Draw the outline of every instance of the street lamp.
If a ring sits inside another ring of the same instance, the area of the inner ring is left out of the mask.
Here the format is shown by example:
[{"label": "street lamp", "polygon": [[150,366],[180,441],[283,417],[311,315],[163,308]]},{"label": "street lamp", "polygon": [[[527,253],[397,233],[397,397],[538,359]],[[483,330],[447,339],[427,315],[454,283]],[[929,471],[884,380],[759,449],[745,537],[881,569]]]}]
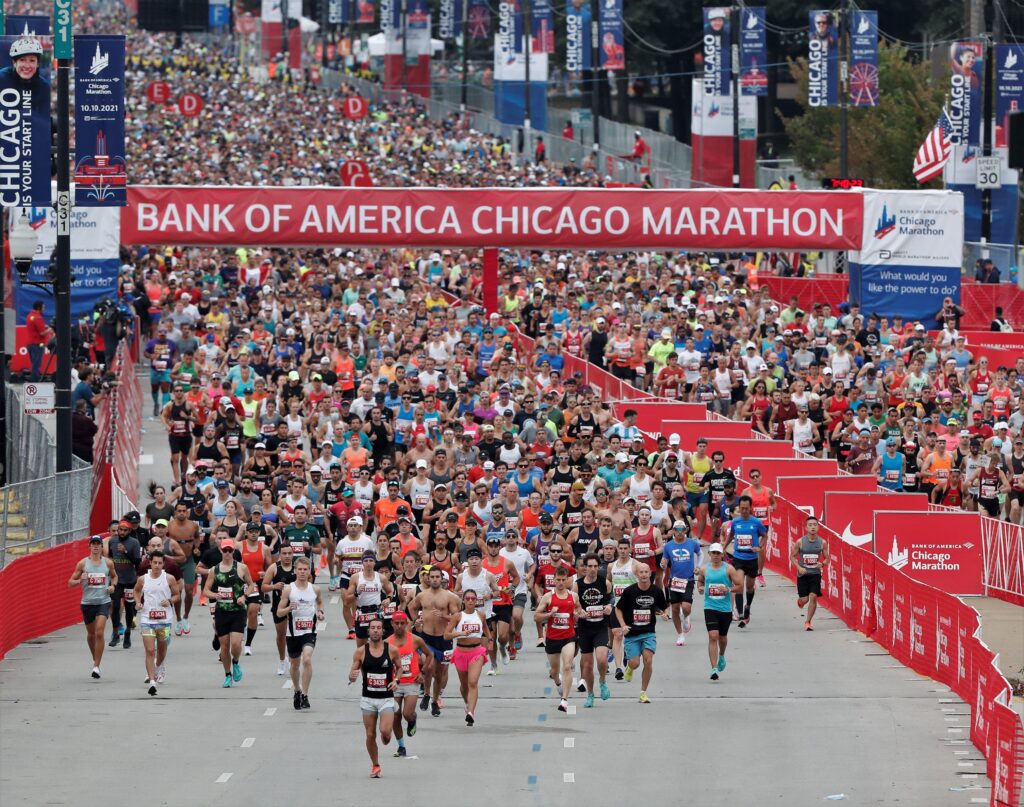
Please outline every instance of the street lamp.
[{"label": "street lamp", "polygon": [[21,208],[21,213],[12,221],[9,237],[9,247],[11,256],[22,284],[28,284],[28,276],[38,245],[39,239],[36,230],[31,227],[26,208]]}]

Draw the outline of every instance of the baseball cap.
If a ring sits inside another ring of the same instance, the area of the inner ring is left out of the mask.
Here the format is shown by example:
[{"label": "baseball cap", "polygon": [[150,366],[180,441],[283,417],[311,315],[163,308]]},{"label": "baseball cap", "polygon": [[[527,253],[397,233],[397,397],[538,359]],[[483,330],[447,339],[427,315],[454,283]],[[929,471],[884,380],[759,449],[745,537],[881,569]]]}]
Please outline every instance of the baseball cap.
[{"label": "baseball cap", "polygon": [[586,485],[582,481],[578,480],[572,484],[571,489],[577,492],[584,492],[586,489]]},{"label": "baseball cap", "polygon": [[485,542],[489,544],[494,543],[501,543],[501,538],[497,535],[491,534],[487,536],[487,537]]},{"label": "baseball cap", "polygon": [[267,445],[263,442],[257,442],[254,446],[255,449],[266,449]]},{"label": "baseball cap", "polygon": [[409,622],[409,617],[405,612],[401,610],[397,610],[392,614],[391,619],[393,623],[398,622]]},{"label": "baseball cap", "polygon": [[220,405],[224,406],[228,406],[232,404],[231,398],[227,396],[222,396],[219,401]]},{"label": "baseball cap", "polygon": [[221,549],[234,549],[236,545],[233,539],[229,538],[226,538],[221,541]]},{"label": "baseball cap", "polygon": [[160,526],[167,527],[169,526],[169,522],[165,519],[158,519],[154,524],[154,526]]},{"label": "baseball cap", "polygon": [[673,526],[674,529],[686,529],[688,526],[688,522],[684,520],[678,519],[674,521]]},{"label": "baseball cap", "polygon": [[553,523],[553,518],[551,514],[545,511],[538,515],[538,521],[541,523]]},{"label": "baseball cap", "polygon": [[363,525],[363,521],[360,515],[353,515],[348,519],[347,524],[355,524],[361,526]]},{"label": "baseball cap", "polygon": [[679,445],[681,442],[681,438],[678,433],[674,433],[669,436],[669,445]]},{"label": "baseball cap", "polygon": [[719,553],[723,553],[723,547],[721,543],[716,542],[711,544],[708,548],[708,552],[711,553],[715,552]]},{"label": "baseball cap", "polygon": [[416,468],[428,468],[428,462],[424,459],[419,459],[416,463]]},{"label": "baseball cap", "polygon": [[102,543],[103,539],[100,535],[92,535],[89,540],[89,544],[98,543]]},{"label": "baseball cap", "polygon": [[488,460],[483,463],[483,470],[494,470],[495,466],[493,461]]},{"label": "baseball cap", "polygon": [[623,463],[628,463],[629,459],[628,455],[623,452],[619,452],[615,457],[616,462]]},{"label": "baseball cap", "polygon": [[387,481],[387,487],[399,487],[399,482],[395,479],[391,479]]}]

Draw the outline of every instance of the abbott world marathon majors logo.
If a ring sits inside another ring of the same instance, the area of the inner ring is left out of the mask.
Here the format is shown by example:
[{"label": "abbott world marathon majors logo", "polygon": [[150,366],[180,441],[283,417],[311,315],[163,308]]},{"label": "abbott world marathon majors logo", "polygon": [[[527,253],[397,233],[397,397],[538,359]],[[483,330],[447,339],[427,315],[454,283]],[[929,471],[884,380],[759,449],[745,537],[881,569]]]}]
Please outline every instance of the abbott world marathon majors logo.
[{"label": "abbott world marathon majors logo", "polygon": [[898,539],[895,535],[887,559],[888,565],[895,569],[900,570],[907,568],[911,571],[959,571],[960,563],[953,561],[951,552],[941,550],[951,549],[972,548],[973,544],[967,543],[960,545],[930,545],[926,548],[916,546],[912,543],[906,548],[900,549]]}]

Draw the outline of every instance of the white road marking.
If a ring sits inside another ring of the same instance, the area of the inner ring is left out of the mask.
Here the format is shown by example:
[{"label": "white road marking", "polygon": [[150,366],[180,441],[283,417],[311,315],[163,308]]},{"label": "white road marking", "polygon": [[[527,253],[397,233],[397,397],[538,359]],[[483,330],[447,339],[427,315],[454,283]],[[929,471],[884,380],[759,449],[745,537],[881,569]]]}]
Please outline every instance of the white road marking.
[{"label": "white road marking", "polygon": [[976,763],[972,761],[964,761],[962,762],[958,762],[958,766],[961,767],[973,767]]},{"label": "white road marking", "polygon": [[220,784],[226,783],[233,775],[231,772],[224,772],[216,779],[215,783]]},{"label": "white road marking", "polygon": [[285,681],[285,682],[282,686],[283,691],[284,690],[291,689],[293,688],[291,681]]},{"label": "white road marking", "polygon": [[563,772],[563,783],[575,783],[575,776],[573,772]]},{"label": "white road marking", "polygon": [[564,737],[563,748],[574,748],[575,742],[575,737]]},{"label": "white road marking", "polygon": [[145,465],[154,465],[154,456],[150,454],[141,454],[138,460],[138,463],[140,466]]},{"label": "white road marking", "polygon": [[577,712],[577,707],[573,705],[569,705],[568,708],[567,714],[571,715],[575,715]]},{"label": "white road marking", "polygon": [[330,602],[331,605],[335,605],[339,603],[340,599],[338,595],[335,595],[331,597]]},{"label": "white road marking", "polygon": [[270,707],[265,710],[264,715],[265,716],[272,716],[276,713],[277,709],[276,707]]},{"label": "white road marking", "polygon": [[243,748],[249,748],[253,746],[256,738],[252,737],[247,737],[242,741],[241,746]]}]

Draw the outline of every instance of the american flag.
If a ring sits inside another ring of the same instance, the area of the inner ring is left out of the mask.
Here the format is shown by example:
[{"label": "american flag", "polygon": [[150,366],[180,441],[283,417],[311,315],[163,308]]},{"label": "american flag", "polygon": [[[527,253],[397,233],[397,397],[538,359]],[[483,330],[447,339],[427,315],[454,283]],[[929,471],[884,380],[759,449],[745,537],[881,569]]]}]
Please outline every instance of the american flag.
[{"label": "american flag", "polygon": [[934,127],[929,133],[920,147],[914,159],[913,170],[914,175],[918,182],[923,184],[941,173],[952,152],[952,125],[944,108],[943,108]]}]

